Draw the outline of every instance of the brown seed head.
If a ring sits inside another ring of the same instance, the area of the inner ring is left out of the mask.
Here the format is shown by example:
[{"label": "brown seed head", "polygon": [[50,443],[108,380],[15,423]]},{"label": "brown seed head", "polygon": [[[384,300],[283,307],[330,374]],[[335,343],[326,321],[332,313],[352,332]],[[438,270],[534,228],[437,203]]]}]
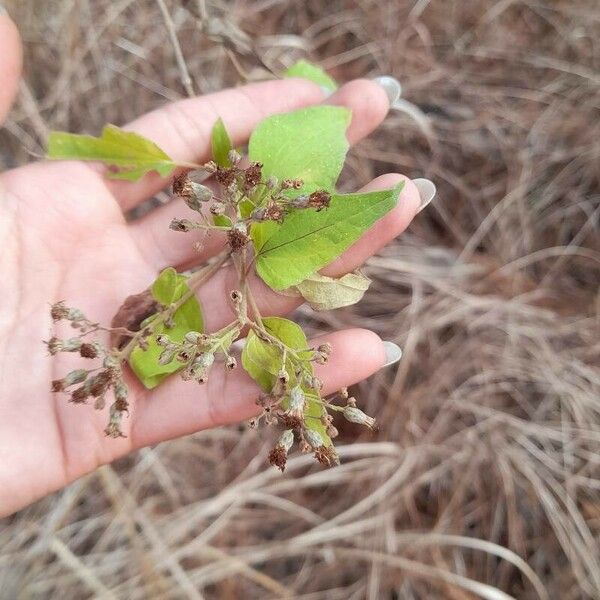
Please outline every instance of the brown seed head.
[{"label": "brown seed head", "polygon": [[76,404],[80,403],[84,403],[89,396],[89,390],[87,386],[83,385],[73,391],[71,395],[70,401]]},{"label": "brown seed head", "polygon": [[323,445],[316,449],[314,453],[315,458],[322,464],[325,466],[331,466],[339,463],[339,458],[333,446],[325,446]]},{"label": "brown seed head", "polygon": [[314,192],[310,194],[309,199],[308,206],[317,210],[317,212],[325,208],[329,207],[331,199],[331,195],[327,192],[323,190],[319,190]]},{"label": "brown seed head", "polygon": [[106,391],[110,384],[112,380],[112,373],[108,370],[104,370],[94,376],[90,383],[90,394],[94,397],[98,397],[103,395]]},{"label": "brown seed head", "polygon": [[61,301],[56,303],[51,306],[51,312],[50,310],[51,317],[54,321],[58,321],[67,318],[68,314],[69,314],[69,310],[66,306],[63,301]]},{"label": "brown seed head", "polygon": [[190,180],[187,172],[186,172],[176,176],[175,177],[172,184],[172,188],[173,194],[184,197],[188,193],[189,189]]},{"label": "brown seed head", "polygon": [[225,168],[218,166],[214,175],[217,182],[223,186],[227,188],[235,181],[236,169],[232,168]]},{"label": "brown seed head", "polygon": [[55,393],[58,392],[62,391],[64,389],[63,380],[53,380],[51,384],[51,391]]},{"label": "brown seed head", "polygon": [[271,201],[264,207],[263,220],[269,220],[281,223],[285,216],[285,211],[282,205],[274,201]]},{"label": "brown seed head", "polygon": [[80,348],[80,353],[81,357],[91,359],[98,357],[98,349],[94,344],[90,343],[83,343]]},{"label": "brown seed head", "polygon": [[251,190],[257,186],[260,182],[262,177],[262,163],[256,162],[250,165],[244,172],[244,189],[247,191]]},{"label": "brown seed head", "polygon": [[238,252],[247,246],[249,242],[250,238],[246,232],[239,228],[234,227],[228,231],[228,241],[231,248],[233,252]]},{"label": "brown seed head", "polygon": [[287,451],[284,447],[278,444],[270,451],[268,459],[270,464],[278,468],[283,472],[285,468],[287,461]]}]

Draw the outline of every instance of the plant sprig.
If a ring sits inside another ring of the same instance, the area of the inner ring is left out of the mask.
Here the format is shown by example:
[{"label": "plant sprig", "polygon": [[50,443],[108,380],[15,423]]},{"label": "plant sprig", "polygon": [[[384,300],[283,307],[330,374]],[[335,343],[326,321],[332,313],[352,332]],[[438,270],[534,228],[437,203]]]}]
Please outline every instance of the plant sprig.
[{"label": "plant sprig", "polygon": [[[300,326],[287,319],[261,315],[247,279],[253,269],[269,287],[280,293],[304,295],[317,310],[344,306],[360,300],[369,282],[358,273],[335,279],[320,275],[317,271],[337,257],[396,204],[400,189],[361,194],[337,194],[334,188],[348,148],[345,132],[350,116],[345,108],[320,106],[268,118],[258,125],[250,140],[248,164],[233,147],[224,124],[219,118],[212,131],[212,160],[201,165],[189,165],[172,179],[173,194],[185,202],[196,217],[174,219],[168,227],[177,232],[201,231],[205,236],[217,231],[226,235],[226,247],[217,257],[187,277],[167,267],[148,290],[128,298],[116,314],[110,329],[89,321],[82,312],[59,301],[50,310],[54,321],[69,320],[80,334],[64,341],[53,337],[48,343],[49,353],[78,352],[82,358],[99,360],[99,365],[89,369],[77,369],[51,384],[54,392],[67,392],[72,403],[83,403],[93,398],[95,408],[104,409],[107,393],[113,394],[106,434],[112,437],[122,436],[122,419],[128,412],[128,388],[124,380],[123,366],[126,361],[143,384],[150,389],[178,371],[183,379],[204,384],[218,363],[228,372],[238,367],[234,342],[246,334],[240,364],[263,390],[257,401],[262,413],[252,421],[277,425],[284,430],[268,459],[283,471],[290,448],[296,440],[302,451],[312,452],[321,463],[329,465],[339,462],[333,441],[337,434],[332,414],[339,413],[347,420],[374,428],[375,420],[359,410],[345,389],[330,397],[322,397],[322,383],[312,368],[327,361],[332,350],[328,343],[312,348]],[[151,141],[108,125],[99,138],[56,133],[50,139],[49,156],[55,159],[99,160],[117,170],[109,175],[134,180],[153,170],[166,177],[180,166]],[[238,281],[228,298],[236,318],[216,332],[205,332],[202,309],[196,298],[197,289],[224,266],[233,266]],[[111,332],[112,346],[88,338],[95,333]],[[214,186],[206,185],[206,177],[211,176]]]}]

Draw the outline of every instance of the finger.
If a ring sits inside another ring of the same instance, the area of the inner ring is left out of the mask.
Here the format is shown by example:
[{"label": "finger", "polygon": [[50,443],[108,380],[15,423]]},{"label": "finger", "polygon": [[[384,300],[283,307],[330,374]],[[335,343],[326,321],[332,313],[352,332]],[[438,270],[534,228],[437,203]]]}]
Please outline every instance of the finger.
[{"label": "finger", "polygon": [[22,64],[22,54],[21,41],[17,28],[0,3],[0,123],[3,122],[9,111],[16,95],[21,74]]},{"label": "finger", "polygon": [[[185,382],[174,376],[152,392],[142,391],[136,395],[130,439],[134,449],[205,429],[249,419],[257,415],[260,411],[255,402],[261,391],[241,367],[228,373],[217,364],[212,368],[207,385],[201,386],[194,382]],[[328,364],[315,367],[315,371],[324,383],[323,393],[328,394],[367,378],[381,368],[386,362],[385,348],[380,338],[372,332],[364,329],[352,329],[320,337],[313,341],[315,345],[326,342],[330,343],[333,349]]]},{"label": "finger", "polygon": [[[299,79],[287,79],[262,82],[222,91],[200,97],[178,101],[146,114],[127,125],[125,129],[134,131],[155,142],[176,161],[202,163],[210,160],[210,135],[216,119],[222,118],[235,146],[244,145],[257,124],[269,115],[287,112],[320,102],[323,98],[323,93],[319,87],[310,81]],[[108,181],[109,188],[126,211],[164,188],[169,181],[153,173],[136,182]]]},{"label": "finger", "polygon": [[385,118],[389,110],[389,100],[384,88],[372,81],[364,79],[358,79],[347,83],[339,88],[334,94],[327,98],[325,103],[349,108],[352,112],[352,118],[346,134],[350,144],[354,144],[371,134],[381,123]]},{"label": "finger", "polygon": [[[416,213],[420,203],[419,194],[413,182],[398,174],[387,174],[376,179],[360,191],[372,191],[391,188],[404,179],[404,187],[401,193],[396,207],[376,223],[354,244],[336,260],[321,272],[327,275],[337,277],[352,271],[361,266],[365,261],[398,235],[406,228]],[[215,331],[235,319],[231,306],[222,302],[237,285],[237,274],[233,268],[227,267],[216,273],[197,293],[203,308],[205,326],[208,331]],[[271,316],[281,315],[291,311],[301,303],[299,299],[279,294],[271,290],[254,273],[248,277],[253,294],[257,301],[261,314]]]},{"label": "finger", "polygon": [[[214,232],[208,237],[199,231],[191,232],[183,236],[168,229],[168,223],[174,218],[195,218],[192,212],[181,199],[176,199],[166,205],[158,208],[131,225],[131,233],[146,258],[159,270],[167,266],[177,266],[181,268],[200,263],[219,251],[225,243],[225,236]],[[327,99],[327,103],[346,106],[352,113],[352,119],[347,131],[347,137],[351,143],[355,143],[375,130],[385,117],[389,108],[388,98],[382,87],[368,80],[355,80],[341,87],[337,92]],[[195,241],[202,241],[202,252],[197,252],[194,248]]]}]

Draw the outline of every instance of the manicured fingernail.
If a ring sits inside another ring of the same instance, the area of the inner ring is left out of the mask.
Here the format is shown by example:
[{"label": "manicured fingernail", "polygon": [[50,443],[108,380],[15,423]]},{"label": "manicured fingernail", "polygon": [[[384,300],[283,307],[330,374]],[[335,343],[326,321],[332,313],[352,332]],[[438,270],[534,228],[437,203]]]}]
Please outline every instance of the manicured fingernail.
[{"label": "manicured fingernail", "polygon": [[335,90],[333,90],[329,87],[325,86],[320,86],[321,90],[323,93],[325,98],[329,97],[330,96],[334,93]]},{"label": "manicured fingernail", "polygon": [[382,366],[388,366],[398,362],[402,356],[402,351],[400,347],[396,344],[390,341],[384,341],[383,343],[385,351],[386,359],[386,363]]},{"label": "manicured fingernail", "polygon": [[413,179],[413,182],[417,188],[419,192],[420,198],[420,206],[418,212],[422,211],[432,200],[436,194],[436,188],[435,184],[431,181],[427,179],[423,178]]},{"label": "manicured fingernail", "polygon": [[373,81],[382,87],[385,91],[388,97],[389,102],[391,106],[400,97],[402,89],[399,81],[393,77],[389,76],[381,76],[373,79]]}]

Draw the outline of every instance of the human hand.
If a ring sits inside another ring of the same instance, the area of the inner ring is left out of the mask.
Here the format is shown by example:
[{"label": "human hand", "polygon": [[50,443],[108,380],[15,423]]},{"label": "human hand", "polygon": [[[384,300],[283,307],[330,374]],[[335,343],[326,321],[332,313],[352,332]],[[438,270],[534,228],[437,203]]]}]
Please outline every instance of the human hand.
[{"label": "human hand", "polygon": [[[108,324],[126,296],[145,290],[163,268],[170,265],[180,270],[199,265],[222,248],[223,239],[213,235],[199,253],[188,236],[181,236],[165,227],[172,217],[186,216],[188,208],[178,199],[133,222],[126,222],[124,213],[165,187],[168,182],[153,174],[134,184],[106,180],[100,168],[77,162],[39,162],[0,174],[0,236],[4,243],[0,266],[4,287],[0,316],[0,515],[8,514],[100,466],[138,448],[203,429],[247,419],[257,414],[255,383],[241,370],[222,377],[216,373],[202,389],[171,377],[154,391],[145,390],[132,374],[128,373],[130,416],[123,423],[124,439],[105,438],[106,415],[68,404],[63,396],[50,394],[50,381],[68,370],[72,356],[50,356],[41,341],[51,336],[49,305],[62,299],[82,309],[92,320]],[[322,90],[310,82],[292,79],[255,84],[171,104],[138,119],[126,127],[151,139],[178,161],[208,161],[210,129],[218,116],[223,116],[236,146],[244,144],[257,123],[270,114],[285,112],[324,101]],[[318,343],[328,341],[335,348],[329,363],[319,368],[325,394],[364,379],[400,354],[368,330],[353,329],[325,336]],[[353,270],[405,229],[422,204],[417,187],[407,179],[397,207],[323,272],[337,276]],[[384,89],[370,81],[358,80],[345,85],[325,101],[351,108],[353,116],[347,135],[352,144],[369,134],[384,118],[390,106]],[[232,318],[222,299],[236,277],[225,267],[197,293],[205,310],[207,331],[217,330]],[[18,37],[1,35],[0,76],[0,116],[8,110],[19,60]],[[298,299],[275,294],[257,279],[251,282],[262,313],[272,315],[283,315],[298,306]],[[377,177],[365,189],[388,189],[404,177],[392,174]],[[0,26],[8,31],[14,25],[0,15]]]}]

